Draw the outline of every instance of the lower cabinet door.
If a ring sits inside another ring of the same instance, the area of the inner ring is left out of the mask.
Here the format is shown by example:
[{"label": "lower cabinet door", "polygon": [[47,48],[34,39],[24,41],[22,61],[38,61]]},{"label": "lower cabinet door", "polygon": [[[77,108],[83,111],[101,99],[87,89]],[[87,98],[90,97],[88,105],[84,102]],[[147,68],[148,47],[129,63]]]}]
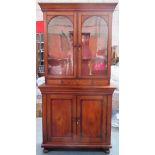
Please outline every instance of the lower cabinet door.
[{"label": "lower cabinet door", "polygon": [[76,118],[76,97],[71,95],[47,95],[47,133],[48,141],[51,142],[72,142],[76,131],[76,124],[74,124],[74,118]]},{"label": "lower cabinet door", "polygon": [[106,110],[107,100],[107,96],[78,96],[77,99],[77,120],[78,118],[77,127],[77,133],[79,138],[79,142],[84,143],[106,143],[107,126],[106,125]]}]

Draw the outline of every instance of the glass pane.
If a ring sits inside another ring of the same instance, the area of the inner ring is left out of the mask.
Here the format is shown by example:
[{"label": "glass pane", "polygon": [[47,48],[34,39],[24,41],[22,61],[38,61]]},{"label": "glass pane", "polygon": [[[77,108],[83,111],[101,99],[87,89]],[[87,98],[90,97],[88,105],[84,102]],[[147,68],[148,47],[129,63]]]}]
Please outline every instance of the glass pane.
[{"label": "glass pane", "polygon": [[53,18],[52,18],[48,25],[48,74],[53,75],[62,75],[66,76],[69,75],[73,75],[73,25],[71,21],[68,17],[62,16],[57,16]]},{"label": "glass pane", "polygon": [[87,75],[99,76],[103,76],[107,75],[107,47],[108,33],[108,29],[107,24],[103,18],[101,17],[95,16],[91,16],[84,21],[82,25],[82,58],[81,62],[82,64],[81,71],[82,75],[89,76]]}]

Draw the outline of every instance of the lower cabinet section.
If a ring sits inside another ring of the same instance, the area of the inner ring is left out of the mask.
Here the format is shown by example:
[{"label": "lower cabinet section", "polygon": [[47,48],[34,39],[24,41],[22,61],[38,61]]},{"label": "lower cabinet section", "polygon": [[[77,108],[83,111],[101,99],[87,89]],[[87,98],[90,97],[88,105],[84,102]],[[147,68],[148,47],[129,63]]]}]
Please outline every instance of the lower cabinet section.
[{"label": "lower cabinet section", "polygon": [[84,94],[86,95],[80,94],[80,95],[75,93],[75,95],[63,94],[52,93],[50,94],[44,94],[43,97],[43,142],[42,146],[46,148],[47,147],[51,148],[56,147],[77,147],[84,148],[82,147],[99,148],[110,148],[111,146],[110,138],[111,126],[111,99],[112,95],[100,95]]}]

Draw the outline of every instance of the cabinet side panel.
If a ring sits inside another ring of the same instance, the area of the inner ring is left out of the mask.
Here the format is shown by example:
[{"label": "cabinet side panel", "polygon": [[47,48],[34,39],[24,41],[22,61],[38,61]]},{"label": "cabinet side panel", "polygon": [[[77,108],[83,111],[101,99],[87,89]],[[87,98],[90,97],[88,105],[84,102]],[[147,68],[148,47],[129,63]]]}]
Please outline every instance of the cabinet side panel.
[{"label": "cabinet side panel", "polygon": [[103,142],[107,142],[107,111],[106,106],[107,108],[107,101],[108,103],[107,99],[107,95],[104,95],[103,97],[102,108],[102,112],[103,110],[102,115],[102,123],[103,121],[102,126],[102,134]]},{"label": "cabinet side panel", "polygon": [[44,93],[42,96],[42,124],[43,128],[42,126],[43,134],[43,143],[46,143],[47,141],[47,119],[46,106],[47,108],[46,101],[46,96]]},{"label": "cabinet side panel", "polygon": [[108,95],[107,99],[108,97],[107,108],[107,142],[110,146],[111,142],[111,123],[112,109],[112,95]]},{"label": "cabinet side panel", "polygon": [[112,45],[112,13],[109,13],[109,20],[108,33],[108,76],[110,80],[111,68],[111,54],[112,50],[111,52],[112,48],[111,49]]},{"label": "cabinet side panel", "polygon": [[44,11],[43,15],[44,19],[44,65],[45,77],[45,81],[46,83],[47,71],[47,43],[48,45],[47,40],[47,15]]}]

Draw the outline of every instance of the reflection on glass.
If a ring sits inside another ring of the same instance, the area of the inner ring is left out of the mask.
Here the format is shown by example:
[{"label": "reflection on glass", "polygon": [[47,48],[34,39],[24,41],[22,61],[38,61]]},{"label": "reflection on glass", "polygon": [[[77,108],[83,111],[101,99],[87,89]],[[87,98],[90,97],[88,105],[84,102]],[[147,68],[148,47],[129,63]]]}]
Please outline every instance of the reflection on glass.
[{"label": "reflection on glass", "polygon": [[68,18],[64,16],[57,16],[53,18],[52,18],[48,25],[48,74],[55,75],[73,75],[73,25],[69,18]]},{"label": "reflection on glass", "polygon": [[95,16],[91,17],[90,17],[85,20],[82,26],[82,67],[82,75],[87,75],[102,76],[107,74],[107,46],[108,32],[108,28],[106,23],[103,18]]}]

